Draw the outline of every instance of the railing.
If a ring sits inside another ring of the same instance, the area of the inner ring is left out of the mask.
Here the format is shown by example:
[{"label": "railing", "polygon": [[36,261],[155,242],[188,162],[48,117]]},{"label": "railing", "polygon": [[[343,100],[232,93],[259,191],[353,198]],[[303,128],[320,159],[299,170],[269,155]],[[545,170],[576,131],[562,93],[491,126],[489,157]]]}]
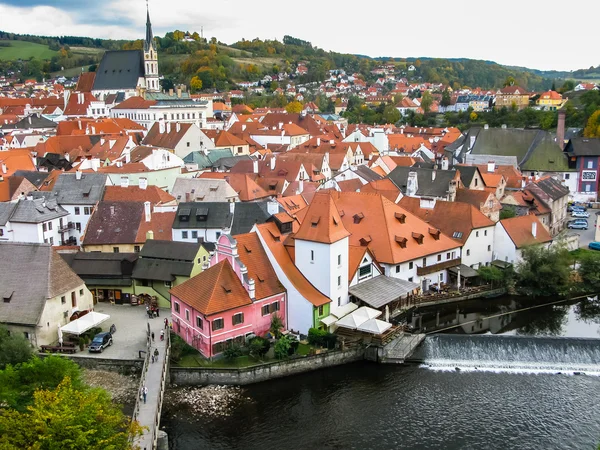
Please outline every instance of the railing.
[{"label": "railing", "polygon": [[417,266],[417,275],[422,276],[430,274],[439,271],[447,269],[451,267],[459,266],[461,263],[460,257],[455,259],[442,262],[433,265],[421,267]]},{"label": "railing", "polygon": [[445,292],[433,292],[414,297],[413,300],[414,305],[417,306],[423,303],[427,303],[446,300],[449,299],[466,296],[478,293],[483,293],[502,289],[500,286],[494,287],[490,284],[478,286],[461,288],[459,292],[455,287],[451,291]]},{"label": "railing", "polygon": [[69,222],[69,223],[59,226],[59,230],[58,228],[59,233],[64,233],[75,228],[75,226],[73,222]]},{"label": "railing", "polygon": [[[140,397],[142,390],[145,385],[146,376],[149,366],[150,357],[151,341],[149,337],[147,337],[147,344],[146,353],[139,384],[138,389],[136,393],[136,400],[134,410],[132,416],[132,421],[137,421],[139,413],[140,401],[141,401]],[[133,440],[133,435],[129,438]]]},{"label": "railing", "polygon": [[152,448],[156,448],[158,439],[157,432],[159,428],[166,381],[167,376],[168,372],[168,367],[170,355],[170,332],[168,328],[166,334],[165,332],[166,344],[164,353],[165,357],[163,366],[161,370],[160,391],[159,389],[158,405],[154,419],[154,422],[152,428],[152,438],[151,440],[152,444]]}]

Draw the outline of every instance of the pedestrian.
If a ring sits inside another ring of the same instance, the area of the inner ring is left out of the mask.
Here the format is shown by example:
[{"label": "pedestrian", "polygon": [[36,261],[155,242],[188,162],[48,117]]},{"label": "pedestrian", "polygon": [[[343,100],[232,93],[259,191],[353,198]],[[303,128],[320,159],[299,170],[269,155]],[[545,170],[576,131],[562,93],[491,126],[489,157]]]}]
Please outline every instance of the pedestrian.
[{"label": "pedestrian", "polygon": [[153,343],[155,339],[155,335],[153,331],[151,334],[152,341]]},{"label": "pedestrian", "polygon": [[159,309],[160,308],[156,307],[156,314],[158,318],[159,316]]},{"label": "pedestrian", "polygon": [[161,330],[160,339],[162,342],[164,339],[164,330]]},{"label": "pedestrian", "polygon": [[154,363],[154,361],[155,357],[154,359],[154,354],[151,354],[151,363]]},{"label": "pedestrian", "polygon": [[148,389],[144,384],[144,388],[143,386],[142,391],[144,403],[146,403],[148,391]]},{"label": "pedestrian", "polygon": [[156,350],[155,348],[154,355],[155,360],[159,361],[158,360],[159,352],[157,348]]},{"label": "pedestrian", "polygon": [[164,321],[165,325],[165,329],[167,329],[169,325],[168,317],[167,319],[166,317]]}]

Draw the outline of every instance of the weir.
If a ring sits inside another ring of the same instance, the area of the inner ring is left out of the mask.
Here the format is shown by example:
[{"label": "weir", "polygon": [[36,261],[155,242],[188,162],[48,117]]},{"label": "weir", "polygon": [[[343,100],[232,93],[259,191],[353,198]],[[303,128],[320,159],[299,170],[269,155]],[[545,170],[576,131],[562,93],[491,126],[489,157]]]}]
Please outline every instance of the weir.
[{"label": "weir", "polygon": [[600,376],[600,339],[553,337],[539,337],[496,335],[461,335],[439,334],[428,336],[407,362],[419,362],[434,370],[471,370],[564,373],[578,372]]}]

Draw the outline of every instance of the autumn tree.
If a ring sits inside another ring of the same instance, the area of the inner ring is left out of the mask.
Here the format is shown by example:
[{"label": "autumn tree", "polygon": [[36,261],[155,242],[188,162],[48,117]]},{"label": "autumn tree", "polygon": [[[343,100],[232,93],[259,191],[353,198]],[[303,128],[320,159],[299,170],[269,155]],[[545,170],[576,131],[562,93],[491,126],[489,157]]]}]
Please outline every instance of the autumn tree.
[{"label": "autumn tree", "polygon": [[508,76],[505,80],[503,84],[504,87],[513,86],[515,83],[515,78],[512,76]]},{"label": "autumn tree", "polygon": [[132,422],[123,413],[118,405],[113,404],[109,395],[103,389],[78,389],[72,383],[70,378],[66,377],[56,388],[47,390],[42,389],[35,391],[33,403],[23,412],[12,409],[0,410],[0,448],[28,448],[44,449],[63,448],[99,450],[110,449],[132,449],[133,445],[129,437],[141,435],[141,428],[137,422]]},{"label": "autumn tree", "polygon": [[421,102],[421,107],[425,113],[428,113],[430,110],[433,102],[433,98],[430,92],[429,91],[425,91],[422,95]]},{"label": "autumn tree", "polygon": [[197,76],[195,76],[191,79],[190,84],[190,86],[193,93],[198,91],[202,89],[203,83],[201,79]]},{"label": "autumn tree", "polygon": [[303,109],[303,104],[298,101],[293,101],[286,105],[285,109],[287,113],[300,113]]},{"label": "autumn tree", "polygon": [[594,112],[589,118],[585,127],[584,132],[584,136],[590,138],[596,138],[594,137],[600,138],[600,109]]},{"label": "autumn tree", "polygon": [[441,103],[440,101],[441,106],[447,107],[448,106],[451,104],[451,97],[450,93],[448,89],[445,89],[442,94]]},{"label": "autumn tree", "polygon": [[396,107],[392,105],[389,105],[384,108],[382,116],[382,119],[385,123],[394,124],[400,120],[401,116],[399,111]]}]

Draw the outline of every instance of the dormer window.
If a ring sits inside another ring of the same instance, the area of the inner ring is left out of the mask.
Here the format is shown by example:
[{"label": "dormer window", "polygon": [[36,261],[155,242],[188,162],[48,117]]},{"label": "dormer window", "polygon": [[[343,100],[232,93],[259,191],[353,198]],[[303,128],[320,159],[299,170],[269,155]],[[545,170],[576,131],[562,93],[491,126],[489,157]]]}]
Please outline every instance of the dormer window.
[{"label": "dormer window", "polygon": [[316,216],[313,216],[311,219],[311,227],[316,228],[320,220],[320,217]]},{"label": "dormer window", "polygon": [[415,239],[419,245],[421,245],[423,244],[424,236],[423,234],[415,232],[413,232],[412,235],[413,239]]},{"label": "dormer window", "polygon": [[399,236],[395,236],[395,241],[399,244],[401,248],[406,248],[407,243],[407,239],[405,237]]},{"label": "dormer window", "polygon": [[361,212],[354,215],[353,218],[355,224],[359,224],[362,220],[364,218],[364,214]]},{"label": "dormer window", "polygon": [[179,220],[182,222],[189,222],[190,217],[191,213],[191,209],[187,208],[181,208],[179,212]]},{"label": "dormer window", "polygon": [[436,240],[439,240],[440,236],[440,231],[439,229],[429,228],[428,231],[431,236]]},{"label": "dormer window", "polygon": [[208,208],[197,208],[196,213],[196,220],[201,222],[205,222],[207,220],[208,214]]},{"label": "dormer window", "polygon": [[402,224],[404,224],[406,221],[406,215],[402,213],[396,212],[394,215],[395,218]]}]

